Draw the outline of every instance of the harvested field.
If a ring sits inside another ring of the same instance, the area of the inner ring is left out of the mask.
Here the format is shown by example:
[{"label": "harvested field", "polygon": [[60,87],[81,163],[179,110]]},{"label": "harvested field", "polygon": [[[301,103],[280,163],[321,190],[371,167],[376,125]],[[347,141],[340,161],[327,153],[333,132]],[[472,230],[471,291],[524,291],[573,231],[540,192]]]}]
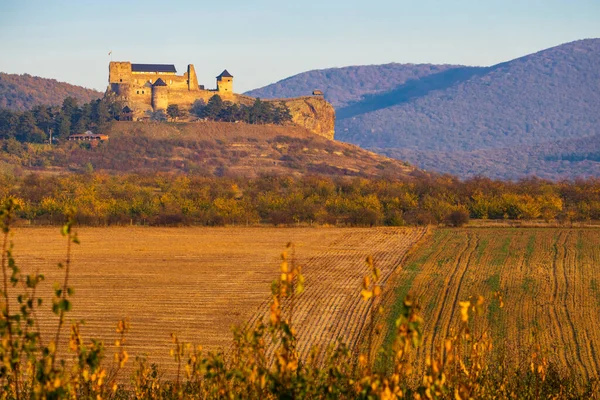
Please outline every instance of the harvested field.
[{"label": "harvested field", "polygon": [[[545,350],[542,354],[568,372],[573,372],[583,381],[600,377],[600,327],[599,323],[600,297],[600,230],[555,228],[533,229],[484,228],[480,229],[446,229],[436,231],[430,241],[409,257],[405,266],[394,278],[397,300],[410,293],[418,299],[425,320],[422,359],[430,355],[445,337],[449,336],[458,325],[459,313],[458,303],[474,295],[482,295],[487,299],[485,315],[477,322],[480,329],[490,329],[495,349],[504,353],[509,362],[529,367],[528,355],[534,342],[539,342]],[[499,299],[493,296],[493,292],[501,292],[504,304],[501,308]]]},{"label": "harvested field", "polygon": [[[326,345],[340,337],[352,344],[359,339],[367,310],[359,295],[362,277],[367,273],[364,258],[371,253],[382,272],[385,281],[400,264],[407,250],[426,233],[426,229],[379,228],[127,228],[82,228],[77,231],[82,244],[73,248],[73,265],[70,283],[75,289],[73,310],[67,316],[68,321],[86,320],[82,330],[85,338],[96,337],[110,345],[116,338],[115,327],[118,319],[129,318],[131,326],[127,344],[130,355],[148,354],[150,360],[168,369],[175,364],[169,357],[170,333],[177,332],[181,340],[203,345],[206,350],[230,346],[232,326],[254,320],[264,311],[270,297],[269,285],[279,274],[279,254],[290,240],[296,244],[297,261],[304,266],[307,289],[299,298],[295,321],[303,354],[308,350],[308,343]],[[40,289],[45,300],[45,309],[49,309],[53,283],[63,279],[56,264],[64,260],[67,244],[57,228],[22,228],[14,232],[14,252],[18,265],[26,272],[37,268],[47,276]],[[43,339],[56,329],[56,318],[48,312],[41,315]],[[68,337],[68,328],[64,328],[63,337]]]}]

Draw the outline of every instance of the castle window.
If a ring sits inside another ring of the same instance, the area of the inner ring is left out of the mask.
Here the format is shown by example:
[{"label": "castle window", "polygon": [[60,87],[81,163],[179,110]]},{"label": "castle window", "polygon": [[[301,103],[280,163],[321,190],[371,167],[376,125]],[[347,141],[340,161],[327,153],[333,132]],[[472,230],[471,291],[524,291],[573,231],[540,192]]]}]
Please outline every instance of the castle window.
[{"label": "castle window", "polygon": [[142,95],[143,94],[146,92],[142,91]]},{"label": "castle window", "polygon": [[122,79],[120,79],[120,82],[122,82]]},{"label": "castle window", "polygon": [[137,94],[140,94],[139,90],[138,89]]}]

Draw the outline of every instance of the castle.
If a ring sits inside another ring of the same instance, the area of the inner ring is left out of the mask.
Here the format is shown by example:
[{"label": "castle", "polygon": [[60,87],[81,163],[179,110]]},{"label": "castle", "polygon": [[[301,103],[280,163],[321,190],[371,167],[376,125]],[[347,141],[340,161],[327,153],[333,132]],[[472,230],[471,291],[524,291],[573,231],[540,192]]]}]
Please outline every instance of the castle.
[{"label": "castle", "polygon": [[[196,100],[202,100],[206,103],[215,95],[219,95],[222,100],[240,104],[252,105],[256,99],[245,95],[233,93],[233,76],[225,69],[216,79],[216,89],[209,90],[199,84],[193,64],[188,65],[187,70],[183,75],[178,75],[175,66],[171,64],[133,64],[129,62],[109,62],[109,84],[105,96],[115,96],[124,103],[122,120],[131,120],[136,121],[148,119],[148,111],[166,110],[169,105],[177,105],[183,109],[188,109]],[[281,105],[285,105],[289,110],[292,117],[292,124],[305,128],[314,133],[330,139],[334,139],[335,111],[332,105],[325,100],[321,91],[315,90],[311,95],[286,99],[264,100]]]},{"label": "castle", "polygon": [[175,66],[170,64],[133,64],[129,62],[109,62],[109,84],[107,93],[111,93],[123,100],[128,109],[132,111],[132,119],[142,119],[147,111],[166,110],[169,105],[174,104],[186,108],[190,107],[195,101],[201,99],[206,102],[217,93],[223,100],[235,102],[247,102],[247,96],[238,95],[233,92],[233,76],[225,69],[216,79],[216,90],[206,90],[203,85],[199,85],[194,66],[189,64],[186,72],[182,75],[178,75]]}]

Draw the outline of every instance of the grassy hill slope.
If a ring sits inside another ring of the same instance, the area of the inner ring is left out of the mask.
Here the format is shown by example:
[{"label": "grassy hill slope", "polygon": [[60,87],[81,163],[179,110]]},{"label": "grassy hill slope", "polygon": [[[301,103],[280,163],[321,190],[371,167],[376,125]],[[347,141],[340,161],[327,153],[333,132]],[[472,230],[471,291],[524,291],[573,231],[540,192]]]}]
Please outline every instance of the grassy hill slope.
[{"label": "grassy hill slope", "polygon": [[332,141],[311,133],[303,128],[268,125],[251,125],[240,123],[199,122],[193,123],[116,122],[106,133],[110,135],[109,141],[88,149],[86,144],[70,142],[53,147],[46,145],[26,145],[16,150],[7,146],[20,146],[15,142],[4,144],[4,152],[0,153],[0,161],[4,161],[5,165],[60,171],[66,170],[79,171],[92,168],[114,172],[179,171],[205,175],[254,177],[263,174],[286,175],[300,175],[310,173],[329,175],[378,176],[389,174],[398,177],[407,176],[414,172],[415,168],[405,163],[364,150],[354,145]]},{"label": "grassy hill slope", "polygon": [[101,97],[102,93],[94,90],[61,82],[55,80],[32,76],[27,74],[8,74],[0,72],[0,108],[5,108],[20,111],[31,109],[33,106],[42,104],[47,105],[60,105],[66,97],[73,97],[77,99],[80,104],[89,102]]},{"label": "grassy hill slope", "polygon": [[376,152],[398,159],[418,160],[419,166],[427,170],[443,171],[452,174],[464,177],[485,176],[497,179],[518,179],[528,175],[535,175],[541,178],[553,180],[600,177],[600,134],[586,137],[553,141],[535,145],[514,148],[486,149],[470,151],[423,151],[408,149],[375,149]]}]

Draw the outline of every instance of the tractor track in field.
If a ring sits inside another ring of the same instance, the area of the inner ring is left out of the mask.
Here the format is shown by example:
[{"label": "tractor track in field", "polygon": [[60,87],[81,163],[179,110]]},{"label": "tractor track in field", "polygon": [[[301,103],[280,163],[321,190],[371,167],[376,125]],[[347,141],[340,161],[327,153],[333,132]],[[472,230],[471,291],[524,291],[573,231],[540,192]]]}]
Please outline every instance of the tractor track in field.
[{"label": "tractor track in field", "polygon": [[[303,261],[299,260],[305,279],[305,292],[296,297],[292,324],[297,330],[297,349],[301,359],[307,359],[314,346],[318,346],[320,355],[329,346],[341,340],[357,352],[365,337],[369,324],[371,309],[371,302],[365,302],[360,295],[361,282],[364,276],[369,274],[364,261],[367,255],[372,255],[375,264],[381,271],[380,285],[385,285],[389,278],[404,263],[406,254],[426,234],[427,229],[380,228],[371,231],[369,238],[354,234],[343,235],[339,237],[322,251]],[[248,321],[248,327],[266,319],[265,311],[271,300],[267,298]],[[268,356],[274,351],[272,344],[267,351]],[[284,314],[289,310],[289,306],[283,305]]]},{"label": "tractor track in field", "polygon": [[[494,301],[485,303],[488,316],[474,317],[472,326],[490,333],[490,357],[510,355],[505,367],[528,370],[535,353],[534,364],[543,359],[576,379],[575,385],[584,387],[600,377],[598,313],[600,305],[600,271],[597,267],[600,257],[600,230],[563,228],[559,227],[527,230],[484,228],[442,230],[449,233],[449,241],[440,240],[420,248],[405,261],[410,265],[417,262],[418,267],[411,271],[411,292],[426,306],[423,310],[423,342],[414,355],[415,368],[422,374],[428,357],[437,356],[444,337],[453,336],[459,319],[458,301],[468,300],[462,296],[484,293],[489,290],[501,292],[503,305]],[[396,302],[403,301],[397,295]]]},{"label": "tractor track in field", "polygon": [[454,291],[454,300],[451,307],[451,311],[450,315],[449,322],[446,326],[445,335],[444,337],[448,337],[448,333],[452,322],[457,311],[460,300],[459,296],[460,290],[463,284],[464,277],[471,263],[472,257],[479,244],[479,239],[476,235],[475,243],[471,251],[467,255],[464,265],[464,268],[461,270],[460,275],[458,282]]},{"label": "tractor track in field", "polygon": [[[561,232],[554,245],[555,253],[552,263],[553,289],[553,301],[552,314],[554,318],[553,323],[562,342],[563,348],[560,354],[565,363],[568,363],[566,350],[576,358],[577,368],[585,374],[585,379],[589,380],[589,372],[585,366],[582,356],[580,346],[578,342],[576,330],[570,315],[567,304],[569,285],[569,278],[566,270],[567,258],[567,242],[571,232]],[[564,285],[564,290],[560,290],[561,283]],[[560,321],[566,321],[561,325]]]},{"label": "tractor track in field", "polygon": [[[558,290],[559,290],[557,266],[558,260],[558,253],[559,243],[564,243],[566,235],[562,232],[560,232],[556,239],[555,243],[553,244],[555,253],[552,262],[552,303],[556,304],[558,297]],[[552,317],[552,323],[556,331],[556,333],[562,343],[562,348],[558,352],[559,356],[565,365],[567,361],[565,354],[565,349],[567,348],[567,344],[561,328],[560,320],[556,306],[553,306],[550,313]]]},{"label": "tractor track in field", "polygon": [[[439,302],[434,319],[433,332],[429,351],[431,355],[435,354],[435,345],[441,331],[443,331],[446,336],[451,322],[450,318],[445,324],[442,317],[445,310],[449,310],[449,298],[452,297],[452,307],[457,300],[460,289],[460,284],[468,266],[468,261],[473,253],[476,246],[471,249],[473,239],[473,235],[469,234],[467,236],[467,242],[457,258],[451,273],[447,277],[444,283],[445,289],[443,293],[442,300]],[[455,279],[458,274],[459,278]],[[452,284],[457,280],[456,284]],[[464,267],[461,266],[464,262]],[[453,294],[450,295],[451,290]]]},{"label": "tractor track in field", "polygon": [[[560,302],[567,322],[568,328],[574,343],[574,354],[576,354],[581,369],[584,373],[588,381],[591,375],[586,366],[587,364],[583,362],[582,348],[579,342],[576,328],[571,316],[571,312],[569,311],[568,302],[570,291],[569,283],[570,281],[567,269],[568,264],[568,254],[569,250],[567,244],[568,240],[572,233],[570,230],[565,236],[565,240],[562,244],[562,277],[564,280],[565,287],[561,297],[562,297]],[[597,368],[595,357],[590,357],[593,364]],[[589,345],[589,341],[586,346],[586,349]]]}]

